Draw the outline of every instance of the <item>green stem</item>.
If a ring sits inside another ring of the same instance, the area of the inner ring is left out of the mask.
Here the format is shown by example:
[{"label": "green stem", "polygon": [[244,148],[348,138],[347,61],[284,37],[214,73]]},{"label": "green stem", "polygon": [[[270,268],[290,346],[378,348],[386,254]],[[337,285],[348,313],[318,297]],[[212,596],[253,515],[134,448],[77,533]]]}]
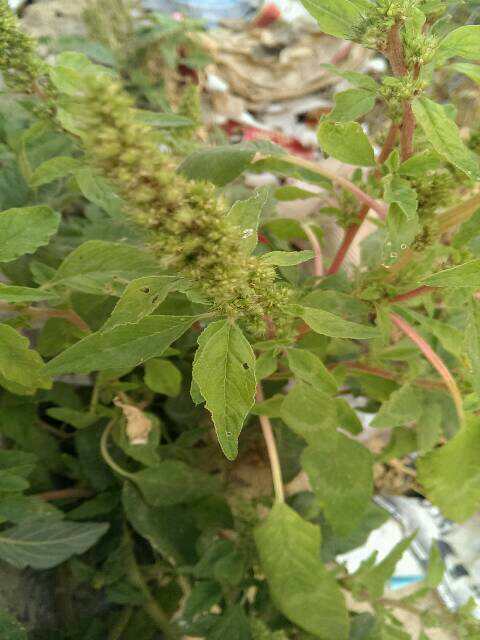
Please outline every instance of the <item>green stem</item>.
[{"label": "green stem", "polygon": [[[259,418],[268,453],[272,475],[273,484],[276,502],[279,503],[283,503],[285,499],[282,474],[280,461],[271,423],[267,416],[260,416]],[[260,383],[257,386],[256,397],[258,402],[264,402],[264,397],[263,390]]]},{"label": "green stem", "polygon": [[306,235],[311,246],[314,252],[314,273],[315,277],[322,277],[324,273],[322,251],[319,240],[310,225],[305,223],[301,225]]},{"label": "green stem", "polygon": [[157,627],[163,634],[165,640],[180,640],[180,634],[177,630],[171,623],[167,615],[155,599],[149,589],[145,581],[132,552],[129,559],[127,571],[130,582],[145,594],[146,601],[143,606],[145,610]]},{"label": "green stem", "polygon": [[108,640],[120,640],[131,618],[134,609],[130,606],[126,606],[121,612],[119,618],[114,626],[111,630],[109,634]]},{"label": "green stem", "polygon": [[116,421],[116,417],[109,422],[101,436],[100,447],[101,454],[103,458],[109,467],[119,475],[130,480],[135,478],[135,474],[128,472],[120,467],[113,459],[110,454],[108,450],[108,438],[114,425]]}]

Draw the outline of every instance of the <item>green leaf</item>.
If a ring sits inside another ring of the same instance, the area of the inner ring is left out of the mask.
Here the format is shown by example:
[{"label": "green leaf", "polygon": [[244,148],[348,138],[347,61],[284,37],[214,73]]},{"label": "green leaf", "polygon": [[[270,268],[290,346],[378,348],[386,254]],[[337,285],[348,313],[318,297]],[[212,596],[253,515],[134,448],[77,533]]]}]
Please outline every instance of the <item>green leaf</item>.
[{"label": "green leaf", "polygon": [[118,325],[132,322],[135,323],[153,313],[156,309],[165,299],[169,292],[175,289],[178,279],[173,276],[150,276],[136,279],[130,282],[122,294],[106,323],[103,325],[102,330],[112,328]]},{"label": "green leaf", "polygon": [[353,27],[358,23],[361,18],[361,10],[355,3],[348,0],[300,0],[307,10],[317,21],[322,31],[330,35],[342,38],[347,38],[352,35]]},{"label": "green leaf", "polygon": [[480,286],[480,259],[475,259],[460,265],[443,270],[422,279],[421,283],[433,286],[459,288],[457,287],[476,288]]},{"label": "green leaf", "polygon": [[357,122],[335,123],[325,121],[320,124],[318,131],[318,140],[323,152],[347,164],[363,166],[373,166],[375,163],[373,147],[371,145],[361,126]]},{"label": "green leaf", "polygon": [[274,418],[281,416],[281,408],[284,400],[284,396],[280,394],[277,394],[260,403],[257,403],[252,407],[251,412],[254,415],[263,415]]},{"label": "green leaf", "polygon": [[318,309],[311,307],[299,307],[298,311],[298,315],[317,333],[331,337],[358,339],[367,339],[379,337],[379,331],[373,327],[345,320],[341,317],[324,310]]},{"label": "green leaf", "polygon": [[122,498],[125,514],[128,520],[137,533],[147,540],[155,551],[164,556],[174,559],[175,562],[192,564],[197,558],[195,547],[199,533],[195,525],[194,515],[190,506],[154,507],[146,504],[138,490],[130,482],[124,483]]},{"label": "green leaf", "polygon": [[145,365],[145,375],[144,379],[145,383],[152,391],[172,397],[179,396],[181,389],[182,375],[179,369],[171,362],[165,359],[151,359]]},{"label": "green leaf", "polygon": [[335,94],[335,106],[325,119],[332,122],[348,122],[356,120],[367,113],[372,110],[375,104],[375,96],[371,91],[363,89],[346,89],[348,90]]},{"label": "green leaf", "polygon": [[11,303],[24,303],[41,301],[46,300],[54,300],[58,297],[53,293],[38,288],[34,288],[12,285],[7,285],[0,283],[0,300],[1,300]]},{"label": "green leaf", "polygon": [[321,391],[332,394],[336,393],[339,388],[335,379],[325,366],[319,357],[307,350],[303,349],[289,349],[287,352],[287,357],[289,368],[296,377],[310,384]]},{"label": "green leaf", "polygon": [[131,479],[138,487],[149,504],[158,507],[167,507],[179,504],[195,501],[212,494],[218,491],[219,485],[217,478],[177,460],[168,460],[147,468],[132,475]]},{"label": "green leaf", "polygon": [[338,417],[338,426],[348,431],[354,435],[356,435],[362,432],[363,426],[356,412],[344,398],[337,398],[335,399]]},{"label": "green leaf", "polygon": [[130,281],[156,272],[160,269],[151,255],[131,245],[97,240],[92,240],[84,243],[67,256],[58,269],[50,285],[62,285],[81,292],[93,294],[105,293],[112,294],[122,291]]},{"label": "green leaf", "polygon": [[421,314],[409,309],[395,309],[407,318],[419,323],[422,328],[433,335],[439,341],[443,348],[456,357],[460,357],[462,353],[462,344],[464,336],[464,332],[451,325],[441,321]]},{"label": "green leaf", "polygon": [[94,415],[67,407],[50,407],[46,412],[48,416],[65,423],[75,427],[75,428],[80,429],[86,428],[98,421],[98,416]]},{"label": "green leaf", "polygon": [[31,187],[35,188],[67,176],[75,172],[81,165],[80,161],[74,158],[66,156],[58,156],[47,160],[38,166],[33,173],[29,182]]},{"label": "green leaf", "polygon": [[336,533],[344,535],[356,528],[360,523],[371,499],[373,490],[373,458],[370,452],[361,444],[334,430],[323,431],[317,438],[311,440],[309,445],[302,454],[301,459],[302,467],[306,472],[313,490],[325,514],[326,518]]},{"label": "green leaf", "polygon": [[362,73],[340,69],[336,65],[325,63],[320,65],[322,67],[326,69],[336,76],[341,77],[345,79],[352,84],[362,89],[367,90],[370,92],[376,93],[378,89],[378,86],[375,80],[369,75]]},{"label": "green leaf", "polygon": [[423,176],[427,171],[431,171],[440,168],[442,163],[441,159],[437,153],[433,151],[427,150],[409,158],[401,164],[398,170],[399,175],[404,176],[409,176],[414,177]]},{"label": "green leaf", "polygon": [[284,422],[297,434],[309,441],[314,440],[323,433],[328,430],[332,430],[336,425],[336,408],[335,401],[327,394],[313,387],[304,383],[298,383],[289,392],[282,403],[281,410],[281,416]]},{"label": "green leaf", "polygon": [[441,64],[450,58],[455,57],[459,57],[476,61],[480,59],[480,25],[465,25],[453,30],[444,37],[439,44],[435,57],[436,64]]},{"label": "green leaf", "polygon": [[407,549],[408,549],[416,535],[416,532],[410,536],[400,541],[386,557],[379,563],[373,566],[367,561],[361,565],[357,571],[352,577],[355,583],[361,585],[362,588],[368,591],[370,598],[374,600],[379,599],[383,594],[385,584],[392,576],[398,563]]},{"label": "green leaf", "polygon": [[417,462],[418,480],[424,488],[427,498],[441,509],[442,513],[450,519],[461,522],[467,519],[477,511],[480,505],[480,469],[478,462],[480,451],[480,421],[477,416],[469,419],[456,435],[443,446],[428,453]]},{"label": "green leaf", "polygon": [[240,229],[242,233],[242,237],[238,247],[246,254],[250,255],[257,245],[258,239],[258,229],[260,217],[268,198],[269,190],[266,188],[257,190],[254,195],[247,199],[235,202],[227,214],[228,218],[232,224]]},{"label": "green leaf", "polygon": [[463,172],[470,178],[478,178],[479,174],[478,162],[474,154],[466,147],[461,138],[458,128],[455,123],[447,114],[445,106],[436,103],[424,96],[413,101],[413,109],[416,120],[424,132],[428,140],[435,150],[446,160]]},{"label": "green leaf", "polygon": [[440,584],[442,582],[446,567],[439,547],[436,540],[433,539],[430,550],[427,574],[425,580],[427,588],[436,589]]},{"label": "green leaf", "polygon": [[25,388],[25,393],[32,393],[38,388],[48,389],[52,386],[49,377],[45,374],[43,361],[38,353],[30,348],[28,339],[20,335],[16,330],[9,326],[4,324],[0,324],[0,375],[7,381],[20,385]]},{"label": "green leaf", "polygon": [[349,633],[348,615],[343,597],[334,577],[327,572],[320,559],[321,532],[318,527],[302,519],[298,514],[285,504],[276,504],[267,518],[255,531],[255,539],[262,567],[268,581],[273,601],[283,614],[295,624],[322,640],[347,640]]},{"label": "green leaf", "polygon": [[4,640],[28,640],[27,630],[11,615],[5,611],[0,611],[0,637]]},{"label": "green leaf", "polygon": [[480,84],[480,65],[476,64],[464,63],[456,63],[449,65],[449,68],[454,70],[460,73],[465,75],[473,81],[478,84]]},{"label": "green leaf", "polygon": [[153,127],[162,128],[175,128],[190,127],[195,125],[194,121],[187,117],[173,113],[160,113],[142,109],[137,111],[136,115],[138,120]]},{"label": "green leaf", "polygon": [[264,264],[276,266],[293,266],[310,260],[314,258],[314,252],[310,250],[304,250],[300,251],[275,251],[269,252],[260,256],[260,260]]},{"label": "green leaf", "polygon": [[75,178],[79,188],[82,193],[87,200],[95,204],[113,217],[119,216],[123,205],[122,200],[109,183],[104,178],[94,173],[90,168],[86,167],[75,172]]},{"label": "green leaf", "polygon": [[38,462],[38,458],[35,454],[21,451],[19,450],[0,450],[0,476],[4,474],[13,475],[24,477],[28,477],[33,471]]},{"label": "green leaf", "polygon": [[75,523],[49,518],[27,521],[16,526],[2,531],[0,535],[0,558],[18,568],[22,569],[28,566],[34,569],[49,569],[59,564],[74,555],[83,553],[92,546],[104,535],[108,528],[108,524],[98,523]]},{"label": "green leaf", "polygon": [[480,304],[474,298],[470,303],[468,310],[467,323],[463,345],[466,353],[472,374],[472,382],[474,391],[480,395]]},{"label": "green leaf", "polygon": [[417,421],[416,427],[417,443],[418,451],[422,454],[426,453],[434,448],[438,443],[442,434],[442,408],[440,404],[426,401],[423,410]]},{"label": "green leaf", "polygon": [[209,338],[203,345],[193,364],[193,377],[206,404],[207,409],[211,412],[220,446],[228,459],[234,460],[238,451],[238,438],[245,419],[254,402],[256,381],[255,376],[255,358],[252,348],[238,327],[225,320],[214,323],[213,329],[209,328]]},{"label": "green leaf", "polygon": [[221,616],[219,621],[215,623],[206,636],[206,640],[238,640],[251,640],[250,625],[241,605],[236,605],[228,608]]},{"label": "green leaf", "polygon": [[60,221],[60,214],[45,206],[40,205],[31,207],[15,208],[0,212],[0,262],[9,262],[25,254],[33,253],[41,246],[48,244],[52,235],[56,234]]},{"label": "green leaf", "polygon": [[419,418],[422,411],[422,405],[421,396],[417,389],[409,384],[405,384],[399,389],[391,394],[388,400],[383,403],[370,425],[375,428],[391,428],[404,425]]},{"label": "green leaf", "polygon": [[136,323],[123,324],[107,330],[103,330],[87,336],[57,356],[47,364],[46,369],[51,375],[59,375],[63,373],[89,373],[93,371],[103,371],[111,369],[131,369],[151,358],[161,356],[167,348],[187,330],[197,317],[150,316]]},{"label": "green leaf", "polygon": [[386,242],[386,258],[387,262],[398,259],[399,254],[411,244],[419,232],[420,226],[418,220],[417,210],[418,204],[416,191],[412,189],[407,181],[397,176],[389,175],[384,180],[384,200],[390,205],[387,217],[387,226],[388,234]]},{"label": "green leaf", "polygon": [[204,149],[196,151],[185,159],[177,170],[182,173],[188,178],[199,181],[204,180],[212,182],[218,186],[223,186],[230,182],[240,175],[248,166],[255,155],[256,151],[253,147],[249,148],[239,145],[230,145],[226,146],[221,146],[209,149]]}]

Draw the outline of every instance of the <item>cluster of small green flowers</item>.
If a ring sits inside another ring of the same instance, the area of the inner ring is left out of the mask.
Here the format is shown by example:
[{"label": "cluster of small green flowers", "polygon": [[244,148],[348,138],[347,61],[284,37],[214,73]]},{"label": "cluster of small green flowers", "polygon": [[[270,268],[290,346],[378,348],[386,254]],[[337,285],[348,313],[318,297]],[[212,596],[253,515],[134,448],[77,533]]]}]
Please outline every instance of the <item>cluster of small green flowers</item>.
[{"label": "cluster of small green flowers", "polygon": [[452,203],[457,183],[455,178],[449,170],[443,170],[409,179],[410,185],[415,189],[418,199],[418,210],[422,218],[430,217],[434,212],[446,207]]},{"label": "cluster of small green flowers", "polygon": [[128,57],[130,45],[133,41],[135,26],[133,15],[134,9],[138,9],[134,0],[90,0],[86,8],[83,13],[83,18],[90,38],[101,43],[114,52],[117,58],[123,59]]},{"label": "cluster of small green flowers", "polygon": [[261,263],[256,257],[246,255],[240,250],[242,231],[229,221],[221,201],[216,196],[214,184],[191,181],[176,172],[171,157],[161,152],[152,140],[152,132],[149,127],[135,119],[133,99],[121,89],[120,84],[107,75],[96,72],[85,76],[84,99],[72,101],[71,109],[82,130],[81,136],[88,154],[102,173],[116,185],[127,204],[129,212],[137,222],[151,230],[154,238],[152,247],[167,265],[193,281],[214,303],[223,313],[243,320],[248,331],[256,335],[265,335],[268,317],[280,332],[287,325],[280,308],[288,301],[289,293],[276,279],[274,268]]},{"label": "cluster of small green flowers", "polygon": [[435,35],[427,35],[420,33],[410,35],[404,39],[404,51],[406,66],[410,69],[427,64],[433,59],[438,46],[438,41]]},{"label": "cluster of small green flowers", "polygon": [[190,140],[194,137],[202,122],[202,114],[200,96],[200,92],[198,86],[190,82],[183,91],[177,113],[191,120],[193,124],[191,127],[184,127],[179,130],[180,137],[189,139]]},{"label": "cluster of small green flowers", "polygon": [[387,47],[387,40],[388,34],[394,24],[404,22],[408,17],[412,16],[417,9],[418,5],[418,0],[377,0],[377,2],[372,4],[365,9],[361,19],[355,26],[351,35],[351,39],[356,41],[369,48],[375,49],[379,51],[385,51]]},{"label": "cluster of small green flowers", "polygon": [[390,115],[394,120],[399,119],[403,112],[403,106],[404,102],[410,100],[422,90],[424,84],[419,80],[414,78],[410,75],[400,77],[386,76],[382,79],[382,83],[380,88],[380,92],[388,107]]},{"label": "cluster of small green flowers", "polygon": [[23,93],[31,94],[42,91],[38,80],[45,74],[45,65],[36,53],[34,44],[30,38],[19,29],[18,20],[9,7],[7,0],[0,0],[0,69],[5,83],[10,89]]}]

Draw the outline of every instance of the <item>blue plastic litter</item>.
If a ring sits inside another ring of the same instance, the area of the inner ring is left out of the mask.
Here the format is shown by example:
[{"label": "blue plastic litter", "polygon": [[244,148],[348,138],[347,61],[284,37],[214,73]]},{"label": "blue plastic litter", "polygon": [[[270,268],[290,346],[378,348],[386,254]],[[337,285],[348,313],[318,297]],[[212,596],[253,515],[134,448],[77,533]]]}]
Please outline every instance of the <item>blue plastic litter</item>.
[{"label": "blue plastic litter", "polygon": [[252,2],[248,0],[197,0],[193,1],[185,0],[143,0],[143,4],[148,8],[156,11],[169,12],[180,12],[195,18],[202,19],[209,25],[213,25],[224,19],[233,19],[244,18],[255,12],[254,5],[259,5],[259,2]]}]

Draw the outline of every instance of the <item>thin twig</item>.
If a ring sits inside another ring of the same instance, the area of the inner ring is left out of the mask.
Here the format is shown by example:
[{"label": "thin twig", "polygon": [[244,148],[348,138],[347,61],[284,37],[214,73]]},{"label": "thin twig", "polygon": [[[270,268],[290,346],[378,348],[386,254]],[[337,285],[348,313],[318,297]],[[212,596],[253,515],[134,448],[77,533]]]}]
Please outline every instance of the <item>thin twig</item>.
[{"label": "thin twig", "polygon": [[322,277],[324,273],[322,250],[318,239],[315,233],[312,229],[309,224],[301,224],[302,228],[306,235],[314,252],[314,275],[317,277]]},{"label": "thin twig", "polygon": [[0,303],[0,309],[10,312],[16,312],[26,314],[32,318],[37,318],[41,319],[50,318],[61,318],[66,320],[78,327],[82,332],[90,333],[90,328],[84,320],[73,310],[52,309],[40,307],[33,307],[17,308],[9,304]]},{"label": "thin twig", "polygon": [[88,498],[93,496],[96,494],[92,490],[80,488],[74,487],[60,490],[56,490],[35,494],[33,496],[37,498],[47,502],[52,501],[68,499]]},{"label": "thin twig", "polygon": [[370,206],[365,205],[360,209],[356,222],[348,227],[346,231],[342,242],[327,272],[327,275],[332,275],[338,272],[358,232],[370,209]]},{"label": "thin twig", "polygon": [[[386,204],[378,201],[365,192],[349,180],[333,172],[318,164],[299,157],[287,155],[289,156],[282,156],[282,159],[290,164],[305,168],[328,179],[333,183],[343,188],[353,194],[360,203],[367,205],[376,212],[381,219],[385,219],[388,209]],[[258,161],[265,159],[266,156],[258,153],[254,160],[253,164]]]},{"label": "thin twig", "polygon": [[104,430],[101,437],[100,444],[100,451],[103,458],[109,467],[119,475],[128,479],[134,479],[135,475],[125,470],[118,465],[113,459],[110,454],[108,450],[108,441],[109,435],[116,421],[116,418],[113,418],[107,425]]},{"label": "thin twig", "polygon": [[389,300],[390,303],[394,303],[406,301],[421,295],[428,294],[432,292],[434,288],[427,285],[423,285],[419,287],[410,291],[397,295]]},{"label": "thin twig", "polygon": [[392,321],[421,351],[426,358],[441,376],[453,399],[460,422],[462,425],[464,417],[462,397],[456,382],[448,368],[443,361],[438,355],[417,331],[405,320],[400,316],[392,312],[390,315]]},{"label": "thin twig", "polygon": [[[283,503],[285,499],[282,474],[278,452],[271,423],[268,417],[262,415],[259,418],[269,458],[276,503]],[[264,401],[264,396],[261,384],[258,384],[256,391],[256,398],[259,403]]]}]

